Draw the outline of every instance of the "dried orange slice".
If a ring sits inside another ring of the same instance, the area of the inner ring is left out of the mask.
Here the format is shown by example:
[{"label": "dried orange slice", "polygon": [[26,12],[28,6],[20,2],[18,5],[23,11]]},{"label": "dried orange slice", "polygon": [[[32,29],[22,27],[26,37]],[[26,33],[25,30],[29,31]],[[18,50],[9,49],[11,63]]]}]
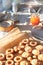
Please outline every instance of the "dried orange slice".
[{"label": "dried orange slice", "polygon": [[32,14],[30,20],[30,21],[32,24],[33,25],[38,25],[40,21],[40,19],[38,15],[34,14]]}]

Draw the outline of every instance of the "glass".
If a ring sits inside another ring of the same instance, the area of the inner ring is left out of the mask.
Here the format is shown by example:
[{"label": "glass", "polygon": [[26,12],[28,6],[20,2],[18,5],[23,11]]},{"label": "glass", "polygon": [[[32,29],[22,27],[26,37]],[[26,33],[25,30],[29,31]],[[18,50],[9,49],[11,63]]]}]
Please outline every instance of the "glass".
[{"label": "glass", "polygon": [[3,0],[0,0],[0,12],[3,10],[2,1]]},{"label": "glass", "polygon": [[43,5],[43,0],[34,0],[36,1],[42,5]]},{"label": "glass", "polygon": [[10,0],[2,0],[2,4],[4,9],[6,10],[10,8],[12,4],[12,1]]},{"label": "glass", "polygon": [[29,1],[28,3],[27,1],[28,11],[30,14],[31,12],[32,7],[33,8],[33,12],[36,12],[34,8],[33,7],[37,6],[37,3],[34,1]]},{"label": "glass", "polygon": [[29,13],[33,12],[31,13],[36,13],[38,10],[38,14],[41,9],[40,6],[41,8],[41,4],[36,1],[38,0],[33,0],[31,1],[30,1],[26,3],[28,7],[28,11]]}]

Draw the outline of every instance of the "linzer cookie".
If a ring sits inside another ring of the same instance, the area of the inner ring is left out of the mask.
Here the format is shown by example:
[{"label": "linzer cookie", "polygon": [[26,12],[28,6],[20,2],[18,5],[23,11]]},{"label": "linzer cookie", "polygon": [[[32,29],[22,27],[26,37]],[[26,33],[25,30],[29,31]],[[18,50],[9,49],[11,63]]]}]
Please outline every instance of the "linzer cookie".
[{"label": "linzer cookie", "polygon": [[[3,55],[3,53],[0,53],[0,65],[43,65],[43,45],[40,44],[40,43],[37,42],[37,41],[33,40],[30,41],[30,39],[29,38],[25,38],[21,40],[18,45],[14,45],[14,47],[11,48],[8,48]],[[31,41],[32,45],[30,44]],[[35,42],[38,44],[35,44]],[[39,47],[41,47],[39,48]],[[34,43],[34,44],[33,43]],[[35,45],[34,44],[35,44]]]}]

